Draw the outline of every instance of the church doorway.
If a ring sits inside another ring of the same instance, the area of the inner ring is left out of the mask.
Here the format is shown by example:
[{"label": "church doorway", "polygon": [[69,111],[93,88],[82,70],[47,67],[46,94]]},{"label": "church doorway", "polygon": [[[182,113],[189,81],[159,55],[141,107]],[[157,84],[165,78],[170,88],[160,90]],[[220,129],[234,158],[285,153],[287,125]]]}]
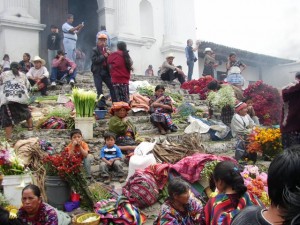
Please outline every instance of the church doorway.
[{"label": "church doorway", "polygon": [[41,0],[41,23],[46,25],[45,30],[41,32],[40,39],[40,56],[47,60],[47,37],[50,32],[50,27],[52,24],[58,26],[61,33],[61,28],[62,24],[66,21],[67,14],[74,14],[74,21],[73,25],[75,26],[83,22],[85,26],[82,30],[78,36],[77,47],[81,49],[85,53],[87,60],[86,59],[85,69],[89,69],[88,67],[92,48],[96,45],[96,35],[98,31],[98,16],[97,11],[98,7],[97,0],[90,0],[86,1],[78,0]]}]

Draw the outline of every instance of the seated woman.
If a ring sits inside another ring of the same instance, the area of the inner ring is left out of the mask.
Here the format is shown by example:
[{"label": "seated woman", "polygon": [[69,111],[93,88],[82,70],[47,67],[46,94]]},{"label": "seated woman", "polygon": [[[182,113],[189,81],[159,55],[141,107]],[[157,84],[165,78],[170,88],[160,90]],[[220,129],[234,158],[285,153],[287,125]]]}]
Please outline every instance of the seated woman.
[{"label": "seated woman", "polygon": [[204,208],[203,213],[201,217],[203,221],[201,224],[212,225],[217,225],[221,224],[225,225],[230,224],[233,217],[237,214],[244,208],[248,206],[255,205],[262,205],[258,198],[251,193],[247,192],[247,188],[244,184],[244,181],[241,175],[237,166],[233,162],[229,161],[222,161],[217,164],[213,172],[213,177],[214,183],[219,193],[216,197],[210,198]]},{"label": "seated woman", "polygon": [[188,184],[184,181],[179,178],[175,178],[171,180],[168,186],[168,191],[169,197],[162,206],[156,221],[152,224],[157,225],[180,225],[184,224],[189,225],[199,224],[200,220],[200,213],[202,208],[202,204],[197,200],[191,197],[190,196],[190,189]]},{"label": "seated woman", "polygon": [[300,223],[300,183],[299,177],[300,171],[300,145],[294,145],[294,146],[284,150],[282,154],[276,157],[271,163],[268,170],[268,192],[271,203],[269,208],[265,209],[255,206],[249,207],[238,214],[232,221],[232,225],[243,225],[245,224],[260,225],[279,224],[277,225],[288,224],[295,225]]},{"label": "seated woman", "polygon": [[150,103],[151,110],[150,108],[151,115],[150,119],[153,124],[158,127],[159,130],[161,134],[165,135],[166,134],[166,130],[171,130],[172,132],[176,132],[178,128],[176,126],[173,122],[171,118],[171,114],[173,111],[172,102],[170,97],[165,95],[164,96],[165,88],[163,85],[157,85],[155,89],[155,95],[150,99]]},{"label": "seated woman", "polygon": [[109,123],[109,131],[114,133],[115,135],[116,133],[116,145],[118,145],[122,151],[133,150],[134,150],[137,144],[138,138],[138,137],[135,126],[128,120],[127,113],[130,109],[130,107],[128,103],[122,102],[114,102],[110,110],[111,115],[114,115],[110,118]]},{"label": "seated woman", "polygon": [[29,183],[22,191],[22,204],[23,206],[19,209],[18,213],[18,217],[24,224],[31,225],[58,225],[58,216],[56,210],[51,206],[43,202],[42,199],[40,189],[36,185],[30,184]]},{"label": "seated woman", "polygon": [[239,102],[235,107],[235,113],[231,121],[231,126],[232,136],[234,137],[239,136],[237,137],[246,135],[250,133],[255,124],[254,122],[248,114],[247,112],[248,112],[247,104],[243,102]]}]

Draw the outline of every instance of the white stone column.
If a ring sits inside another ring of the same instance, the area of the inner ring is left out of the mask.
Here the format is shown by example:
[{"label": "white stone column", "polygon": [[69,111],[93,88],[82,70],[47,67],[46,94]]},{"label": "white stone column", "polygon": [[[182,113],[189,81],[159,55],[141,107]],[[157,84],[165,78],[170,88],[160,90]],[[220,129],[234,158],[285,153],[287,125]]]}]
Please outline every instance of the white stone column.
[{"label": "white stone column", "polygon": [[[164,32],[165,30],[164,37],[164,44],[171,44],[176,37],[177,35],[177,27],[175,13],[176,5],[175,7],[176,1],[177,0],[164,0]],[[181,16],[183,16],[182,14]]]},{"label": "white stone column", "polygon": [[97,9],[98,17],[98,21],[99,31],[101,25],[105,25],[108,32],[110,33],[114,33],[115,27],[115,17],[114,19],[115,11],[114,6],[112,0],[98,0],[98,11]]},{"label": "white stone column", "polygon": [[128,27],[126,30],[126,26],[128,17],[127,8],[128,4],[128,0],[115,0],[115,4],[116,14],[115,13],[116,19],[115,23],[116,33],[124,33],[128,31]]}]

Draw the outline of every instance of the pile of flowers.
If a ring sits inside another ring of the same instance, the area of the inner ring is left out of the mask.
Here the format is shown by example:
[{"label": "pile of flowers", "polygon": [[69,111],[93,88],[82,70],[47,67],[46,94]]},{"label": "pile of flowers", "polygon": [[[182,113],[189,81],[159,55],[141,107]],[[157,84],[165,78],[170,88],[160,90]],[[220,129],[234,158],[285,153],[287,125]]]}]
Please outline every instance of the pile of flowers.
[{"label": "pile of flowers", "polygon": [[260,173],[258,167],[256,166],[251,165],[247,165],[241,173],[242,176],[244,180],[245,185],[249,191],[256,195],[263,203],[266,206],[270,205],[270,201],[268,195],[267,179],[267,175],[264,171]]},{"label": "pile of flowers", "polygon": [[272,158],[281,153],[283,149],[281,141],[281,133],[279,128],[263,128],[255,127],[248,137],[249,144],[247,144],[247,151],[250,153],[254,153],[256,152],[261,153],[265,156]]},{"label": "pile of flowers", "polygon": [[213,77],[209,76],[205,76],[203,77],[202,77],[197,80],[193,80],[186,82],[184,82],[181,86],[181,88],[189,91],[189,94],[199,94],[201,100],[205,100],[207,97],[208,92],[209,90],[207,88],[208,83],[210,83],[213,79],[214,81]]},{"label": "pile of flowers", "polygon": [[236,100],[233,88],[230,85],[226,85],[216,92],[212,91],[209,92],[207,97],[207,101],[214,107],[219,107],[217,108],[221,109],[227,106],[234,107]]},{"label": "pile of flowers", "polygon": [[277,89],[269,85],[263,83],[263,81],[257,81],[256,83],[249,85],[247,89],[244,92],[244,96],[247,97],[251,97],[253,101],[253,106],[257,116],[259,117],[260,123],[266,126],[272,125],[279,124],[281,115],[282,101],[281,97]]},{"label": "pile of flowers", "polygon": [[14,150],[6,141],[0,143],[0,173],[4,175],[19,175],[24,174],[28,172],[27,168],[25,168],[22,162],[16,155]]},{"label": "pile of flowers", "polygon": [[84,170],[82,164],[82,157],[80,152],[74,152],[74,154],[69,154],[68,149],[57,154],[51,155],[47,155],[43,160],[46,167],[47,175],[55,175],[57,174],[68,182],[73,189],[82,196],[83,202],[80,203],[88,208],[93,206],[93,202],[92,195],[90,191],[87,187],[87,181],[85,177]]}]

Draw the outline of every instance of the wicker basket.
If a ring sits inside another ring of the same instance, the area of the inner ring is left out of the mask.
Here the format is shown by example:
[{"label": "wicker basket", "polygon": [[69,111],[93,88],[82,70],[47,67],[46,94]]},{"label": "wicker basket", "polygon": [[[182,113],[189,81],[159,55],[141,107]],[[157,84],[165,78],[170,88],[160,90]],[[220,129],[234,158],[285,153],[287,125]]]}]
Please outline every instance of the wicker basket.
[{"label": "wicker basket", "polygon": [[[82,213],[84,214],[79,214],[73,217],[72,222],[73,225],[99,225],[100,221],[100,216],[98,214],[94,213]],[[80,221],[83,221],[90,217],[95,217],[93,216],[97,216],[97,220],[90,222],[83,223]]]}]

